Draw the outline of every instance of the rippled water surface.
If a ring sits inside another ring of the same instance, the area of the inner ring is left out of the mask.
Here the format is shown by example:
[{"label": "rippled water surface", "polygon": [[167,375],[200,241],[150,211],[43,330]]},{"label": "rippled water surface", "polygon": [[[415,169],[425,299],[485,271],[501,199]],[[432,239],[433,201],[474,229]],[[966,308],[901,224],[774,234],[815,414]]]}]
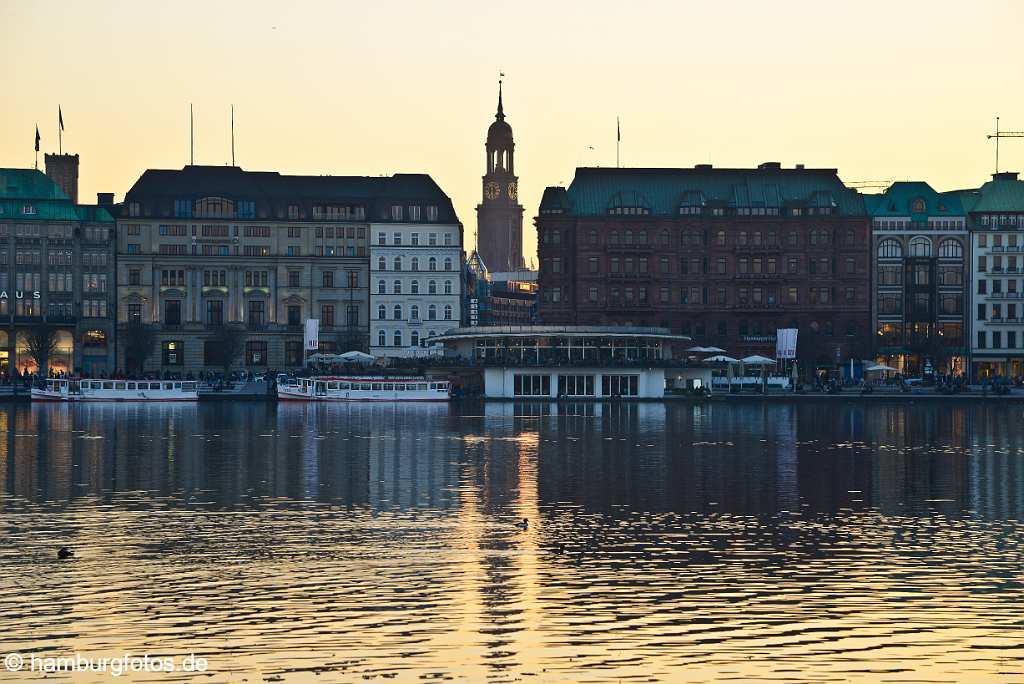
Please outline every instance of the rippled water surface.
[{"label": "rippled water surface", "polygon": [[[1024,681],[1024,411],[1016,406],[831,402],[763,405],[393,405],[5,406],[0,414],[0,651],[44,656],[201,653],[211,669],[196,681],[744,681],[840,681],[929,682]],[[58,563],[55,549],[72,545],[76,558]],[[111,681],[110,675],[78,675],[75,681]],[[189,675],[150,674],[152,681],[187,679]],[[16,679],[43,678],[23,670]]]}]

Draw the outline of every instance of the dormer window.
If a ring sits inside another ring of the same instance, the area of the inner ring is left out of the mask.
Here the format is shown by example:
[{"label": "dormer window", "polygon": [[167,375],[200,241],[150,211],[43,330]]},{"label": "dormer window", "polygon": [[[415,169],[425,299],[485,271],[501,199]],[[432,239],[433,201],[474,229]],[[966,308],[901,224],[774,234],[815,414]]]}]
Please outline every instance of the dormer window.
[{"label": "dormer window", "polygon": [[403,207],[400,205],[393,205],[391,208],[391,220],[397,221],[401,221],[403,216]]},{"label": "dormer window", "polygon": [[299,206],[295,204],[290,204],[287,208],[287,215],[288,219],[295,220],[299,219]]},{"label": "dormer window", "polygon": [[32,204],[27,204],[22,206],[22,215],[36,215],[37,213],[36,209]]},{"label": "dormer window", "polygon": [[410,221],[416,222],[420,221],[421,212],[421,208],[418,206],[408,206],[408,216]]},{"label": "dormer window", "polygon": [[128,206],[129,216],[135,217],[140,216],[140,202],[129,202]]},{"label": "dormer window", "polygon": [[912,201],[912,213],[924,213],[926,209],[925,201],[921,198],[918,198]]},{"label": "dormer window", "polygon": [[436,222],[438,219],[438,207],[435,205],[428,205],[426,213],[427,217],[427,221],[432,222]]},{"label": "dormer window", "polygon": [[180,218],[187,218],[192,216],[192,204],[191,200],[185,199],[174,199],[174,216]]}]

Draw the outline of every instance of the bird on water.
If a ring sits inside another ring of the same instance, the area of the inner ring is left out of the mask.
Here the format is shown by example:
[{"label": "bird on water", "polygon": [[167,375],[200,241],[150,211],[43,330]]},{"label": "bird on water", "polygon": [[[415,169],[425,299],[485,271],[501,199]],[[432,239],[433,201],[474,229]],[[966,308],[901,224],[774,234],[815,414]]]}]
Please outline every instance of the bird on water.
[{"label": "bird on water", "polygon": [[529,524],[528,520],[529,519],[525,518],[521,521],[522,522],[516,523],[516,527],[524,530],[528,528]]},{"label": "bird on water", "polygon": [[58,559],[62,560],[70,558],[74,556],[74,551],[68,548],[63,546],[58,550],[57,555]]}]

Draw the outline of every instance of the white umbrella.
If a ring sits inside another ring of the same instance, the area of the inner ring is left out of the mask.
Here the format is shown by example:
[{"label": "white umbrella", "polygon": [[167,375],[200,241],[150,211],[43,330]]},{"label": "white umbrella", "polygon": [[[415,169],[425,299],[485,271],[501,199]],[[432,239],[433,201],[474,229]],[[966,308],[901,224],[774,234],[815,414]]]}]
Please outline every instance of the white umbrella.
[{"label": "white umbrella", "polygon": [[716,347],[713,346],[709,347],[704,347],[703,350],[704,352],[716,354],[724,354],[726,350]]},{"label": "white umbrella", "polygon": [[864,369],[868,372],[897,372],[898,369],[888,366],[884,364],[877,364]]},{"label": "white umbrella", "polygon": [[338,358],[343,361],[350,362],[360,362],[367,363],[372,362],[375,358],[374,356],[360,351],[349,351],[338,355]]},{"label": "white umbrella", "polygon": [[741,359],[740,362],[746,365],[761,366],[767,366],[776,365],[776,360],[757,355],[753,355]]},{"label": "white umbrella", "polygon": [[705,363],[726,363],[730,364],[735,363],[739,363],[739,360],[728,356],[719,354],[705,359],[704,360]]},{"label": "white umbrella", "polygon": [[[710,350],[706,348],[701,346],[697,346],[686,349],[687,352],[700,353],[704,353]],[[719,351],[724,351],[723,349]]]}]

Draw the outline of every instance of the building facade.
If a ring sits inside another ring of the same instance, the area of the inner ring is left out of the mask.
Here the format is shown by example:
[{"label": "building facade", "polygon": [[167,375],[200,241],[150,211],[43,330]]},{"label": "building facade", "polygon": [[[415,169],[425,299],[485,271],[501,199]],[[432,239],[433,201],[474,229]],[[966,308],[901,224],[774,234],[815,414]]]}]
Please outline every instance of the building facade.
[{"label": "building facade", "polygon": [[995,173],[992,179],[979,189],[969,210],[973,276],[971,301],[972,333],[971,341],[972,373],[974,381],[982,381],[997,378],[1019,378],[1024,376],[1024,240],[1024,184],[1015,172]]},{"label": "building facade", "polygon": [[515,173],[513,132],[504,115],[500,83],[496,118],[488,129],[485,146],[486,156],[486,172],[482,179],[483,199],[477,210],[477,249],[488,268],[495,271],[512,271],[524,268],[522,240],[523,207],[518,203],[518,179]]},{"label": "building facade", "polygon": [[697,344],[720,346],[736,357],[755,353],[774,357],[777,328],[799,328],[798,357],[820,365],[833,365],[850,357],[861,359],[870,351],[871,317],[870,223],[862,196],[842,183],[834,169],[783,168],[777,163],[765,163],[754,169],[716,169],[704,164],[691,169],[579,168],[569,188],[552,187],[545,190],[536,222],[539,246],[540,323],[547,325],[629,325],[660,326],[693,338]]},{"label": "building facade", "polygon": [[[35,169],[0,169],[0,376],[10,377],[16,368],[19,373],[55,372],[98,375],[115,371],[113,217],[105,207],[76,205],[54,180]],[[77,154],[73,174],[77,182]],[[77,186],[68,189],[77,197]]]},{"label": "building facade", "polygon": [[[179,373],[242,367],[255,371],[298,367],[304,364],[303,326],[306,319],[320,320],[320,351],[366,350],[368,343],[368,265],[370,221],[381,179],[357,177],[317,177],[285,176],[271,172],[248,172],[236,167],[188,166],[181,170],[147,170],[127,193],[118,218],[118,295],[119,367]],[[223,358],[223,336],[240,341],[234,358]],[[145,351],[128,353],[138,343]]]},{"label": "building facade", "polygon": [[463,229],[457,218],[451,201],[429,176],[423,175],[394,176],[382,185],[370,233],[371,238],[370,253],[370,353],[376,356],[393,357],[412,357],[424,352],[421,343],[426,339],[461,324],[462,317],[462,299],[464,272]]},{"label": "building facade", "polygon": [[937,192],[925,182],[898,182],[879,195],[870,195],[865,198],[872,221],[873,272],[872,277],[874,298],[873,323],[876,359],[908,376],[936,373],[958,376],[967,373],[968,321],[969,248],[964,198],[970,199],[970,192]]}]

